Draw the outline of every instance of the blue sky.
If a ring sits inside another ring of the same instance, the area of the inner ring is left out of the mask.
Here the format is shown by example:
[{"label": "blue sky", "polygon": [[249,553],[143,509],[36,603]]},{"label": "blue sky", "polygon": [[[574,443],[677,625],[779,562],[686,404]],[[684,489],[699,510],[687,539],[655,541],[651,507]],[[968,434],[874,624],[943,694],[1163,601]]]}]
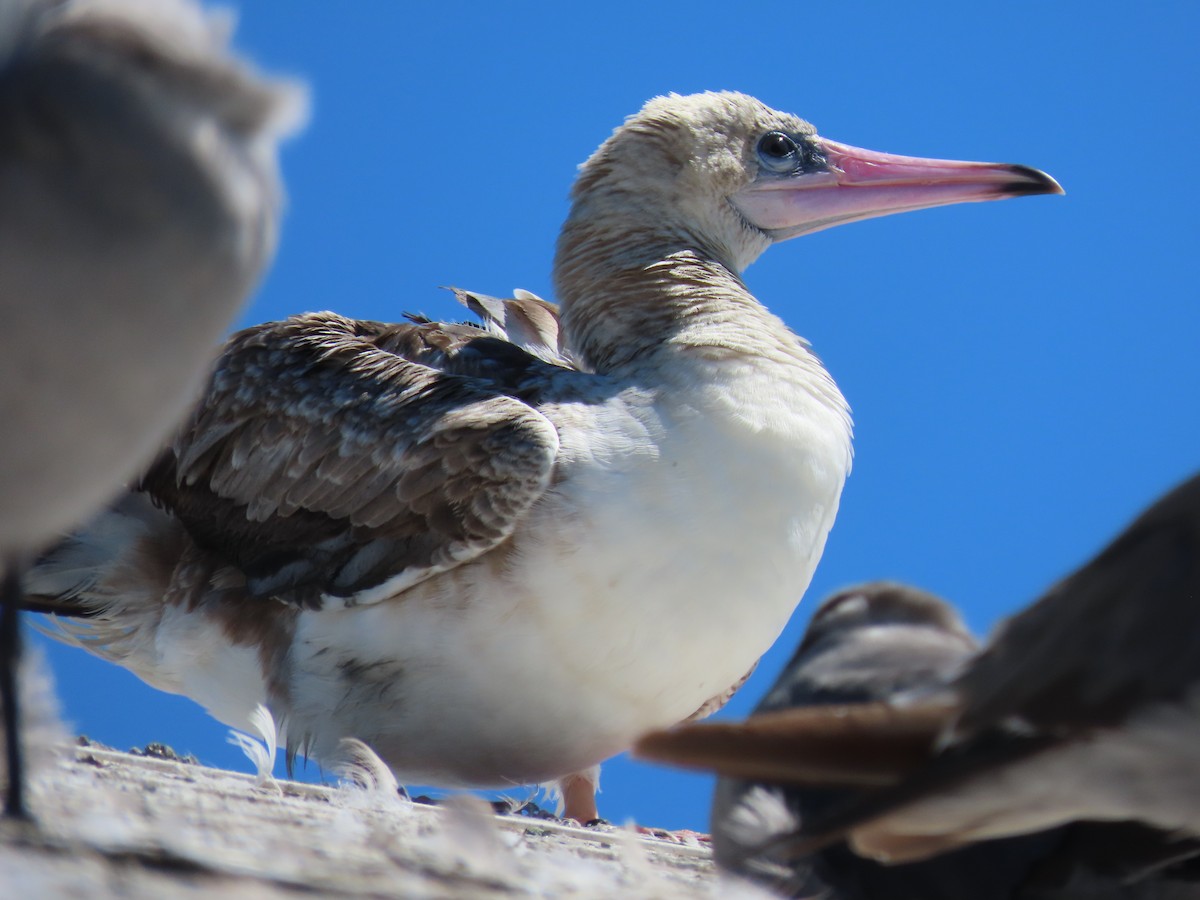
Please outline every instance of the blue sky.
[{"label": "blue sky", "polygon": [[[745,276],[755,295],[811,341],[855,409],[857,459],[822,563],[796,617],[726,714],[744,716],[786,662],[819,598],[843,585],[880,576],[911,581],[957,601],[980,634],[1093,552],[1152,498],[1200,466],[1199,119],[1196,106],[1200,4],[1119,4],[790,4],[608,3],[601,5],[329,3],[324,0],[254,0],[241,11],[237,43],[269,69],[304,77],[313,87],[313,120],[282,157],[290,200],[277,263],[239,325],[325,308],[364,318],[392,320],[409,310],[458,319],[460,310],[438,286],[453,284],[498,295],[520,286],[550,298],[550,261],[575,167],[627,115],[656,93],[736,88],[808,119],[834,140],[897,153],[1026,163],[1052,173],[1068,195],[945,208],[850,225],[774,247]],[[83,733],[121,748],[159,739],[210,764],[249,769],[239,751],[225,744],[226,729],[189,701],[155,692],[120,669],[48,644],[68,719]],[[605,766],[601,812],[615,821],[707,830],[708,780],[619,760]]]}]

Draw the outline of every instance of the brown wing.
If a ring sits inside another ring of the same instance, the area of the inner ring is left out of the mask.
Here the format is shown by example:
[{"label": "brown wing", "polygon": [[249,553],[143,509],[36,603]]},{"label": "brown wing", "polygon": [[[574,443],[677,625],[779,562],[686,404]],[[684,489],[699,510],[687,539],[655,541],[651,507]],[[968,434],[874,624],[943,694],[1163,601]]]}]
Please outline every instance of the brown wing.
[{"label": "brown wing", "polygon": [[173,444],[145,476],[141,487],[178,516],[198,544],[245,572],[249,593],[317,607],[330,596],[352,603],[375,601],[483,553],[503,542],[547,486],[559,443],[554,425],[521,399],[524,383],[535,383],[544,363],[474,327],[427,324],[382,325],[318,312],[252,328],[233,337],[220,357],[205,397]]}]

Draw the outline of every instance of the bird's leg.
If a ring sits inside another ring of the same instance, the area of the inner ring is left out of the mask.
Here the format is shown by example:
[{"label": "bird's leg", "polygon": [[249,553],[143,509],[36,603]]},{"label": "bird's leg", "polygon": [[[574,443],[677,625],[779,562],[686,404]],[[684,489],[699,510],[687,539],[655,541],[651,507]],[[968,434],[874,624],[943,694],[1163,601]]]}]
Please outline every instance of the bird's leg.
[{"label": "bird's leg", "polygon": [[3,707],[3,721],[7,770],[7,785],[4,812],[8,818],[22,820],[29,819],[24,797],[24,780],[17,679],[21,653],[21,640],[18,610],[21,598],[21,579],[22,565],[16,560],[10,559],[4,567],[3,582],[0,592],[0,701]]},{"label": "bird's leg", "polygon": [[595,796],[598,788],[600,766],[593,767],[566,776],[559,780],[558,785],[564,802],[563,817],[573,819],[583,824],[595,822],[599,817]]}]

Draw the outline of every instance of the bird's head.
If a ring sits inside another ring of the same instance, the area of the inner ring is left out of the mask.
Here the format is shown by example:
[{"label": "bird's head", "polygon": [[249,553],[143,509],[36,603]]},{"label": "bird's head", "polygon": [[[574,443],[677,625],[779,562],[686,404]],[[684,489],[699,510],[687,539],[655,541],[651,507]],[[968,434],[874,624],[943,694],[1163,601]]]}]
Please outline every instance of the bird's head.
[{"label": "bird's head", "polygon": [[810,123],[740,93],[714,92],[686,96],[670,95],[651,100],[617,130],[582,167],[573,192],[572,219],[606,214],[623,216],[635,231],[655,230],[664,240],[683,240],[740,272],[772,243],[854,221],[928,207],[1041,193],[1062,193],[1061,187],[1049,175],[1025,166],[906,157],[860,149],[821,137]]}]

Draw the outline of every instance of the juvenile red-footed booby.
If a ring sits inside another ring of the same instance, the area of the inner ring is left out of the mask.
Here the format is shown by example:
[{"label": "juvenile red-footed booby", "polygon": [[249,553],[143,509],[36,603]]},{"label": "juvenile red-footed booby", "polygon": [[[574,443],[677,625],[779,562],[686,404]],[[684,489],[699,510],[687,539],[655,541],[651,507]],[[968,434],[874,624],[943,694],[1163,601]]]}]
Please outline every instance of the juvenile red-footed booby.
[{"label": "juvenile red-footed booby", "polygon": [[[1200,843],[1200,768],[1195,760],[1200,731],[1200,476],[1196,476],[1155,503],[1093,560],[1057,584],[1042,599],[1003,625],[990,643],[959,670],[926,686],[875,702],[778,710],[751,718],[744,727],[692,725],[643,737],[636,747],[641,756],[799,788],[858,789],[855,800],[810,816],[775,851],[803,854],[843,839],[859,854],[894,863],[912,862],[989,839],[1038,832],[1069,822],[1134,820],[1179,838],[1179,847],[1194,855]],[[1200,882],[1196,865],[1189,876]]]},{"label": "juvenile red-footed booby", "polygon": [[23,815],[17,718],[12,680],[19,648],[16,614],[23,562],[95,512],[147,464],[198,395],[214,351],[274,250],[279,206],[276,143],[301,116],[302,96],[297,87],[265,81],[227,50],[227,22],[211,19],[185,0],[7,0],[0,8],[0,422],[0,566],[4,571],[4,622],[0,632],[0,690],[5,700],[5,730],[10,766],[8,811]]},{"label": "juvenile red-footed booby", "polygon": [[1021,166],[922,160],[876,154],[825,141],[809,124],[738,93],[658,97],[625,122],[581,168],[554,264],[562,325],[531,328],[535,342],[422,321],[390,326],[319,312],[250,328],[229,340],[204,399],[134,492],[43,560],[33,583],[36,605],[86,614],[68,633],[162,689],[187,694],[234,728],[246,729],[257,705],[271,710],[290,752],[328,759],[344,736],[362,739],[405,780],[449,786],[491,786],[565,779],[570,817],[596,816],[586,772],[648,729],[682,721],[736,684],[778,635],[807,586],[833,521],[851,458],[850,411],[834,383],[808,346],[751,295],[739,274],[772,243],[848,221],[941,204],[1061,191],[1051,177]]}]

